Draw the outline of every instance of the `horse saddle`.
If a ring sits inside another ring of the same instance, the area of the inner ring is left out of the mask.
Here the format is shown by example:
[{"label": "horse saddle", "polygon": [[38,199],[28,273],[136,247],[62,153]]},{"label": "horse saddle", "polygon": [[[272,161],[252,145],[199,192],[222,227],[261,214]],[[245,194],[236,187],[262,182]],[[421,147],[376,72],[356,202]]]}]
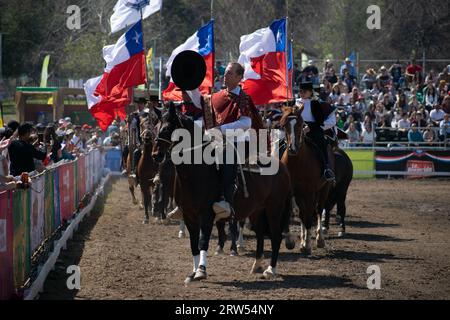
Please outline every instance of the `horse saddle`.
[{"label": "horse saddle", "polygon": [[262,172],[264,168],[270,168],[271,166],[271,161],[278,161],[275,158],[262,154],[258,155],[252,155],[247,158],[246,159],[245,163],[242,167],[243,171],[257,174],[262,175]]}]

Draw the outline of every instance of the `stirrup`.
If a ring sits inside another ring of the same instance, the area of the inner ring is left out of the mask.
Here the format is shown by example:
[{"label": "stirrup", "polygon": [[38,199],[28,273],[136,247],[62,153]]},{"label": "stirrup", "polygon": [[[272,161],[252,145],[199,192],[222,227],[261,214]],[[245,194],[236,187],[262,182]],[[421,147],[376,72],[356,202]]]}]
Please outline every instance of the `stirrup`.
[{"label": "stirrup", "polygon": [[331,169],[327,168],[324,173],[324,178],[325,176],[326,181],[331,182],[335,182],[335,177],[334,173]]}]

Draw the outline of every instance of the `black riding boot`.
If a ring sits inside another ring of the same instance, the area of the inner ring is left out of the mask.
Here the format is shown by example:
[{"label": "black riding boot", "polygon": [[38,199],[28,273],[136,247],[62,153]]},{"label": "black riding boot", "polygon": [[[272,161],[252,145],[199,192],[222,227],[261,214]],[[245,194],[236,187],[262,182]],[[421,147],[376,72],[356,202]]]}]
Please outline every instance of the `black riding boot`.
[{"label": "black riding boot", "polygon": [[325,166],[324,175],[325,179],[330,182],[335,182],[335,175],[333,171],[330,167],[329,165],[328,148],[327,144],[325,142],[325,148],[322,149],[322,150],[324,157]]}]

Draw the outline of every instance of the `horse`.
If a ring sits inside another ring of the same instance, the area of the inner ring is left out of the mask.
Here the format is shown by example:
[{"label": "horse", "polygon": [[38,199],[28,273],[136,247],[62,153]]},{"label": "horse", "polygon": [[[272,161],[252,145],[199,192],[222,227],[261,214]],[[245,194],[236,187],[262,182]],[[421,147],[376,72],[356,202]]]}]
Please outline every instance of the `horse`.
[{"label": "horse", "polygon": [[321,216],[330,188],[330,183],[325,180],[322,176],[322,159],[320,155],[320,151],[305,135],[303,131],[304,123],[302,116],[303,108],[298,108],[284,107],[282,119],[280,124],[285,129],[287,144],[287,148],[282,158],[281,162],[285,164],[289,170],[291,178],[292,189],[296,203],[299,208],[299,213],[301,221],[301,252],[309,256],[312,254],[312,247],[311,242],[314,219],[317,221],[317,230],[316,243],[318,248],[325,248],[325,242],[321,222]]},{"label": "horse", "polygon": [[344,151],[336,146],[334,150],[335,161],[336,183],[330,190],[329,195],[325,204],[323,220],[323,232],[328,234],[330,218],[330,213],[336,204],[337,206],[337,214],[340,218],[340,230],[337,237],[343,237],[346,232],[346,225],[345,221],[346,213],[346,203],[347,192],[353,178],[353,165],[351,160]]},{"label": "horse", "polygon": [[[235,257],[233,256],[238,256],[238,252],[239,250],[243,251],[244,249],[243,232],[244,224],[243,220],[239,222],[234,219],[230,219],[229,224],[229,228],[231,239],[230,256]],[[216,248],[215,255],[220,255],[224,253],[224,248],[227,237],[227,235],[225,231],[226,221],[217,221],[216,225],[218,232],[218,244]]]},{"label": "horse", "polygon": [[[152,209],[152,195],[154,184],[153,180],[159,169],[159,163],[155,162],[152,157],[153,143],[155,139],[155,128],[159,117],[151,117],[149,113],[146,118],[142,119],[140,124],[141,130],[141,136],[143,144],[142,153],[137,165],[137,174],[141,190],[143,206],[144,206],[145,216],[143,224],[149,224],[149,214]],[[155,222],[159,222],[159,218],[155,218]]]},{"label": "horse", "polygon": [[[284,231],[288,229],[290,220],[291,208],[290,177],[286,167],[280,163],[278,172],[272,176],[264,176],[248,172],[244,173],[247,184],[247,191],[252,196],[248,199],[240,183],[234,199],[234,215],[236,220],[241,221],[249,217],[256,225],[257,247],[255,260],[252,268],[251,273],[263,273],[264,278],[268,279],[276,277],[276,268],[279,251]],[[203,160],[201,164],[194,164],[183,162],[175,165],[176,170],[175,197],[176,202],[183,212],[183,218],[189,232],[191,251],[194,261],[194,270],[186,278],[185,283],[206,279],[207,275],[206,271],[207,263],[206,258],[214,220],[213,203],[220,197],[219,182],[219,173],[215,164],[207,164]],[[171,103],[168,112],[163,116],[153,151],[153,158],[160,163],[168,150],[172,150],[172,155],[189,151],[183,150],[173,151],[178,146],[181,137],[177,129],[184,129],[193,138],[196,125],[192,120],[185,116],[177,113],[173,103]],[[267,269],[263,271],[264,237],[269,233],[272,246],[271,262]],[[210,147],[210,141],[196,146],[195,141],[191,141],[192,149],[200,149],[204,152],[206,147]],[[290,236],[286,235],[287,240],[293,241]]]},{"label": "horse", "polygon": [[170,158],[170,155],[166,155],[166,157],[162,163],[158,167],[158,172],[154,179],[153,178],[154,185],[152,197],[153,201],[153,214],[155,218],[164,221],[166,218],[168,210],[172,210],[174,206],[173,202],[174,194],[175,168]]},{"label": "horse", "polygon": [[[122,160],[124,167],[126,171],[126,175],[128,179],[129,189],[132,198],[132,202],[135,206],[139,203],[135,195],[135,190],[136,184],[135,180],[130,177],[131,175],[132,159],[134,152],[137,148],[137,142],[131,138],[130,125],[132,120],[135,115],[131,114],[127,116],[128,130],[128,145],[123,148],[124,151]],[[143,208],[142,203],[140,208]]]}]

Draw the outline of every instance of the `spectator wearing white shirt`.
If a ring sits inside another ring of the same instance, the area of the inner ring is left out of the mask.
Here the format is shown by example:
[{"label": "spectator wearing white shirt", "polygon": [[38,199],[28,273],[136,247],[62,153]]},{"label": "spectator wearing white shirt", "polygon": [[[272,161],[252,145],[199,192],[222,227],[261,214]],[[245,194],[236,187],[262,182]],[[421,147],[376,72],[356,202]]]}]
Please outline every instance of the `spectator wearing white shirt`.
[{"label": "spectator wearing white shirt", "polygon": [[430,121],[435,127],[439,126],[440,122],[444,119],[445,113],[440,107],[439,105],[435,105],[433,110],[430,113]]},{"label": "spectator wearing white shirt", "polygon": [[377,136],[375,131],[371,122],[369,122],[365,124],[361,135],[361,142],[362,142],[368,146],[372,146]]},{"label": "spectator wearing white shirt", "polygon": [[407,113],[404,113],[401,119],[398,121],[397,126],[400,132],[406,132],[411,128],[411,124],[408,118],[408,117]]}]

